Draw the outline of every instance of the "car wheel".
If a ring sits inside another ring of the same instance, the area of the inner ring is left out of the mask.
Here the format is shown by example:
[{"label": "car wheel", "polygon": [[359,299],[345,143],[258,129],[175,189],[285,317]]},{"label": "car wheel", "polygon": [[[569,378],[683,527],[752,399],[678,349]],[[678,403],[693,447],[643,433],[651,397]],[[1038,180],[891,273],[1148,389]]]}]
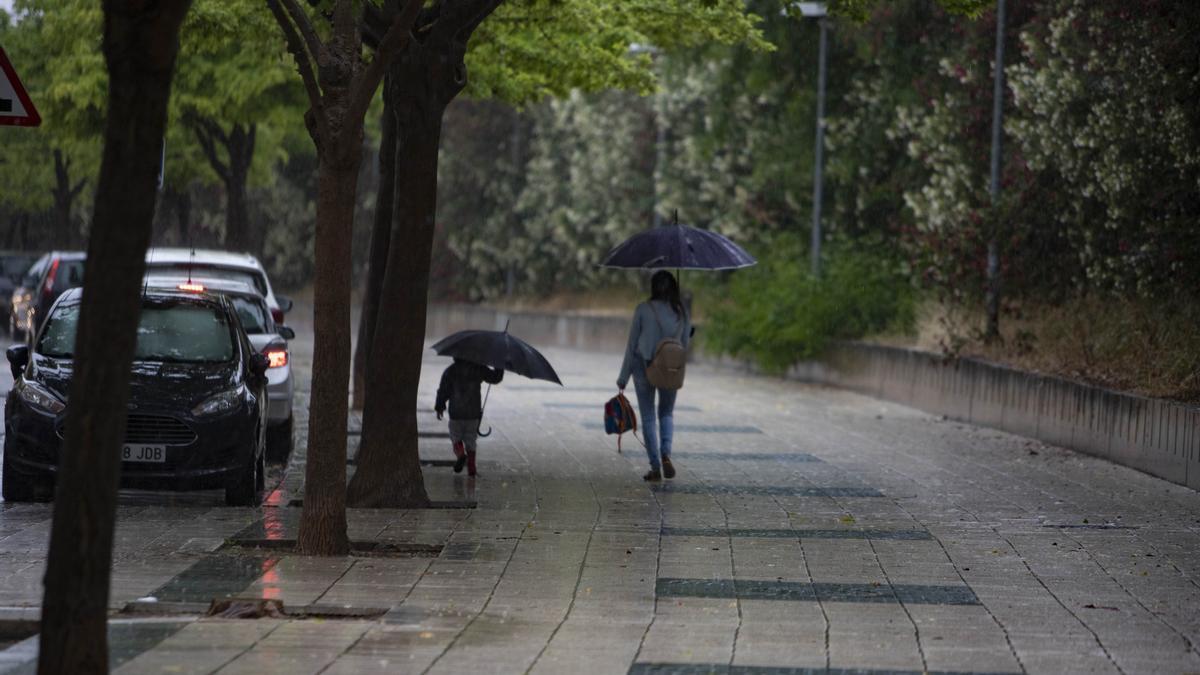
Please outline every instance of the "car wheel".
[{"label": "car wheel", "polygon": [[258,456],[256,472],[256,492],[260,493],[264,491],[265,487],[266,476],[265,453],[263,453]]},{"label": "car wheel", "polygon": [[253,506],[258,492],[260,459],[256,456],[241,474],[225,487],[225,502],[227,506]]},{"label": "car wheel", "polygon": [[3,478],[0,487],[5,502],[48,502],[53,500],[54,487],[51,482],[43,478],[39,478],[17,471],[7,460],[8,453],[6,450],[3,465]]},{"label": "car wheel", "polygon": [[289,416],[285,422],[267,428],[266,458],[273,463],[285,463],[290,455],[293,447],[293,416]]}]

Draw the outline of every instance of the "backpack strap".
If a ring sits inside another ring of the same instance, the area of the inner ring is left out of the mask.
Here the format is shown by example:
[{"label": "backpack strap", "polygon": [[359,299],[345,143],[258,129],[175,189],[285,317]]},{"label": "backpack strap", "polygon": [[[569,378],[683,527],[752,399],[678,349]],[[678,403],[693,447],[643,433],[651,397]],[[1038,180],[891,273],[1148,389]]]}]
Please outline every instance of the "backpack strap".
[{"label": "backpack strap", "polygon": [[622,441],[623,435],[626,431],[631,432],[636,440],[645,448],[645,444],[637,433],[637,427],[636,416],[632,405],[622,393],[619,393],[617,397],[626,429],[618,432],[618,453],[622,453]]},{"label": "backpack strap", "polygon": [[660,332],[660,334],[664,332],[659,315],[656,309],[653,304],[653,300],[647,302],[647,304],[651,309],[654,316]]}]

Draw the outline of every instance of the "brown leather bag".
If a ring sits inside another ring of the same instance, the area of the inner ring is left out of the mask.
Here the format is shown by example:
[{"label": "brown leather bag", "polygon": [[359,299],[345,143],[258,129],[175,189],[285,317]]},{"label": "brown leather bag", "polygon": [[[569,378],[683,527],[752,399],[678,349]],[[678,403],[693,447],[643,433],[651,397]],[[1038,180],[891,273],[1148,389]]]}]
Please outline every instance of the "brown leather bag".
[{"label": "brown leather bag", "polygon": [[[679,335],[665,337],[660,340],[656,346],[654,356],[646,367],[646,373],[647,379],[651,385],[659,389],[674,390],[680,389],[683,384],[686,370],[687,352],[681,340],[685,322],[681,321]],[[663,330],[659,315],[653,304],[649,303],[661,334]]]}]

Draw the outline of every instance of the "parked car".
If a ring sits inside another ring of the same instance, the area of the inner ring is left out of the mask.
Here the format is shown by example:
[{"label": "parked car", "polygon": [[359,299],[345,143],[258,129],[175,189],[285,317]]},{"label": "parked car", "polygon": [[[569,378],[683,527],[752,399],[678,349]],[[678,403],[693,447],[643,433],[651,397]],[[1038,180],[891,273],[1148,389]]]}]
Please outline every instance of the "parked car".
[{"label": "parked car", "polygon": [[283,324],[285,316],[294,304],[290,298],[274,293],[264,267],[254,255],[206,249],[172,248],[150,248],[146,255],[146,274],[172,273],[178,276],[192,276],[208,278],[219,278],[250,283],[264,297],[276,324]]},{"label": "parked car", "polygon": [[[252,348],[231,301],[223,296],[180,290],[146,289],[143,293],[122,457],[121,483],[126,487],[178,490],[224,488],[227,505],[251,505],[264,484],[267,357]],[[72,356],[82,291],[76,288],[63,294],[53,306],[33,344],[12,345],[7,352],[15,383],[6,400],[2,491],[6,501],[51,500],[62,443],[73,364]]]},{"label": "parked car", "polygon": [[0,251],[0,328],[7,332],[11,330],[11,309],[13,292],[20,283],[26,273],[39,256],[35,253],[12,251]]},{"label": "parked car", "polygon": [[10,326],[10,333],[15,341],[23,341],[31,334],[36,333],[48,311],[60,295],[70,289],[82,286],[83,282],[86,256],[85,252],[71,252],[53,251],[42,256],[28,269],[20,285],[12,292]]},{"label": "parked car", "polygon": [[269,363],[267,371],[267,410],[266,453],[268,462],[284,462],[290,454],[293,443],[293,412],[292,408],[294,385],[287,342],[296,336],[290,327],[277,324],[269,311],[263,296],[249,283],[225,279],[217,279],[199,276],[179,277],[153,272],[146,277],[146,286],[152,288],[179,289],[222,294],[230,300],[254,349],[267,356]]}]

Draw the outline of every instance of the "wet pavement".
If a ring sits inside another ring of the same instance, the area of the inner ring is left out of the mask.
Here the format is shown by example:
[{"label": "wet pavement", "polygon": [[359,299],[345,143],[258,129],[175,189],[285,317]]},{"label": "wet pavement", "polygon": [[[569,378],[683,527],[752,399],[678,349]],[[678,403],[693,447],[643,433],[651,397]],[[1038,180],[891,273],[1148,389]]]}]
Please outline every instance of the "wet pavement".
[{"label": "wet pavement", "polygon": [[[350,537],[368,552],[342,558],[299,557],[285,550],[298,527],[307,403],[305,381],[296,405],[299,451],[257,508],[224,508],[220,493],[122,492],[113,575],[111,641],[116,673],[363,672],[812,673],[1200,672],[1200,498],[1197,493],[1118,466],[1006,434],[962,425],[850,393],[698,367],[691,370],[676,413],[676,479],[656,485],[644,484],[645,456],[627,437],[623,451],[597,428],[619,366],[618,356],[551,350],[547,354],[565,376],[563,388],[511,377],[492,392],[487,419],[496,434],[481,441],[478,479],[452,474],[444,429],[427,411],[420,416],[427,486],[440,509],[350,511]],[[0,623],[36,618],[50,518],[50,505],[0,505]],[[210,601],[223,598],[279,599],[293,616],[255,619],[202,618]],[[0,649],[0,672],[33,672],[36,638]],[[428,408],[444,359],[426,363],[421,395]],[[309,358],[299,342],[292,362],[304,373]]]}]

